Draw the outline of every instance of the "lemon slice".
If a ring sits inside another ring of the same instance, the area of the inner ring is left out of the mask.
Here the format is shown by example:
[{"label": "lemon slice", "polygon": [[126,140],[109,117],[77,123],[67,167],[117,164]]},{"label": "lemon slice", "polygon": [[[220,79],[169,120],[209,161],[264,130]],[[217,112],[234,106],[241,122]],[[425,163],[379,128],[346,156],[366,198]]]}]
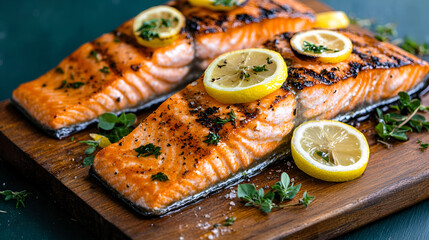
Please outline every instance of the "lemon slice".
[{"label": "lemon slice", "polygon": [[367,165],[370,151],[367,141],[364,135],[354,127],[341,122],[330,120],[321,120],[317,121],[309,121],[302,124],[294,130],[291,144],[293,157],[297,167],[309,175],[322,180],[334,182],[340,182],[352,180],[362,175]]},{"label": "lemon slice", "polygon": [[316,58],[322,62],[327,63],[335,63],[343,61],[347,59],[350,55],[352,51],[353,47],[351,40],[347,37],[339,32],[327,30],[310,30],[308,31],[300,32],[296,34],[291,38],[290,42],[293,49],[297,52],[304,55]]},{"label": "lemon slice", "polygon": [[204,85],[208,94],[220,102],[230,104],[250,102],[261,98],[271,93],[280,88],[287,77],[287,66],[282,56],[278,53],[274,51],[266,49],[247,49],[230,52],[222,55],[215,59],[209,66],[205,72],[204,79]]},{"label": "lemon slice", "polygon": [[207,8],[216,11],[228,11],[233,9],[244,4],[247,0],[188,0],[188,2],[194,6],[197,6]]},{"label": "lemon slice", "polygon": [[346,28],[348,27],[350,23],[349,19],[346,14],[342,11],[328,11],[330,12],[325,12],[316,14],[316,20],[315,27],[318,28],[324,28],[337,29]]},{"label": "lemon slice", "polygon": [[104,148],[110,145],[111,145],[111,144],[110,140],[106,137],[102,135],[93,133],[90,133],[90,137],[95,141],[101,140],[100,141],[99,147]]},{"label": "lemon slice", "polygon": [[135,36],[137,40],[141,45],[154,48],[167,46],[174,42],[178,38],[180,31],[185,25],[185,18],[181,12],[174,8],[169,6],[158,6],[147,9],[135,17],[133,24],[133,31]]}]

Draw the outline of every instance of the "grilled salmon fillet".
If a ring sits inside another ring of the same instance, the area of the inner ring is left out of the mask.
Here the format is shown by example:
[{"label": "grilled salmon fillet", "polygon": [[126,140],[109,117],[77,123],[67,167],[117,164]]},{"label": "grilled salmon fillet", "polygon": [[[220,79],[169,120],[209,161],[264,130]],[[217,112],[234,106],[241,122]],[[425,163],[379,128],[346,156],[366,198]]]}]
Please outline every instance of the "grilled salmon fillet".
[{"label": "grilled salmon fillet", "polygon": [[104,113],[111,112],[135,111],[165,100],[171,92],[172,93],[198,77],[202,72],[200,61],[214,57],[229,50],[260,45],[262,40],[280,32],[310,28],[313,18],[311,10],[291,0],[250,0],[247,4],[227,13],[215,12],[192,6],[185,1],[173,1],[169,4],[184,12],[187,19],[187,27],[183,29],[178,39],[170,46],[154,49],[140,46],[135,39],[132,30],[133,20],[129,20],[117,29],[81,46],[56,67],[35,80],[21,85],[13,92],[12,101],[24,113],[45,131],[57,138],[62,138],[83,129]]},{"label": "grilled salmon fillet", "polygon": [[[377,41],[369,36],[348,31],[342,31],[354,44],[353,54],[346,60],[335,64],[327,64],[319,62],[315,59],[300,56],[290,49],[289,40],[294,33],[282,34],[265,43],[265,47],[280,52],[289,66],[289,75],[281,88],[259,100],[248,103],[230,105],[219,103],[206,93],[201,78],[167,100],[154,112],[141,122],[133,132],[118,142],[103,149],[96,155],[91,173],[140,213],[147,215],[161,215],[201,196],[216,189],[221,184],[237,176],[241,176],[239,172],[259,166],[273,157],[275,151],[289,151],[285,145],[290,139],[292,129],[302,122],[311,119],[327,119],[360,107],[373,104],[394,97],[400,91],[408,91],[423,81],[424,77],[429,71],[429,64],[390,44]],[[140,156],[135,149],[151,144],[160,148],[160,155]],[[217,133],[220,139],[217,145],[206,141],[210,133]],[[236,120],[218,125],[216,119],[225,119],[231,116],[231,112],[236,116]],[[155,177],[160,174],[164,176],[164,181],[160,181]]]},{"label": "grilled salmon fillet", "polygon": [[258,46],[274,36],[274,35],[288,31],[296,31],[308,29],[312,27],[315,20],[312,9],[301,3],[291,0],[248,0],[245,5],[230,11],[215,11],[201,7],[195,7],[190,5],[187,0],[180,0],[173,3],[185,16],[187,20],[187,25],[194,36],[197,52],[197,56],[201,68],[205,69],[212,60],[218,56],[226,52]]}]

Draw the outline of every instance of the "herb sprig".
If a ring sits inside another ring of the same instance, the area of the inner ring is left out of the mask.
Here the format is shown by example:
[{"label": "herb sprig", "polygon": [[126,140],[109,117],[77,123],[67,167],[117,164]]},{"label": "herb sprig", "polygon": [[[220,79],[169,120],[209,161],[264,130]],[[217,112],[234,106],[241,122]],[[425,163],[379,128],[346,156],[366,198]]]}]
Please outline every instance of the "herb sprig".
[{"label": "herb sprig", "polygon": [[0,191],[0,195],[4,196],[5,197],[4,200],[7,201],[12,200],[16,200],[16,207],[17,209],[20,205],[24,207],[25,209],[25,201],[28,196],[32,194],[31,193],[25,190],[17,192],[15,192],[11,190],[3,190],[5,191]]},{"label": "herb sprig", "polygon": [[293,206],[299,206],[301,205],[307,207],[313,201],[315,197],[308,195],[306,190],[302,197],[297,204],[289,205],[280,205],[273,202],[275,200],[276,196],[280,202],[293,199],[300,190],[301,184],[296,185],[290,184],[290,179],[286,172],[281,174],[281,180],[271,187],[270,191],[266,193],[262,188],[258,190],[253,184],[239,184],[237,191],[237,196],[241,199],[246,202],[244,206],[251,206],[258,207],[261,212],[267,213],[271,212],[273,208],[283,208]]},{"label": "herb sprig", "polygon": [[231,108],[231,110],[228,114],[229,118],[227,118],[223,119],[218,117],[215,119],[215,123],[218,124],[225,124],[229,122],[232,122],[235,127],[236,125],[236,117],[235,113]]},{"label": "herb sprig", "polygon": [[86,84],[83,82],[77,82],[67,83],[67,80],[63,80],[61,83],[61,85],[59,87],[55,88],[56,90],[66,88],[71,89],[69,88],[73,89],[77,89]]},{"label": "herb sprig", "polygon": [[206,136],[206,140],[202,141],[204,142],[208,144],[208,145],[212,144],[216,146],[217,146],[220,140],[220,136],[216,133],[208,132],[210,133]]},{"label": "herb sprig", "polygon": [[155,38],[159,38],[158,29],[163,27],[167,28],[171,26],[172,22],[172,21],[176,21],[177,23],[178,19],[177,18],[169,19],[159,18],[161,19],[153,19],[145,21],[143,21],[141,26],[136,32],[140,33],[140,37],[145,40],[150,41],[154,39]]},{"label": "herb sprig", "polygon": [[153,145],[152,143],[148,143],[150,144],[143,145],[133,150],[136,151],[138,153],[137,157],[141,156],[146,157],[152,155],[154,155],[157,159],[160,154],[161,156],[161,147]]},{"label": "herb sprig", "polygon": [[235,5],[237,5],[237,0],[215,0],[213,3],[214,6],[219,6],[217,5],[231,7]]},{"label": "herb sprig", "polygon": [[152,181],[158,181],[165,182],[169,180],[168,176],[162,172],[158,172],[158,173],[151,176]]},{"label": "herb sprig", "polygon": [[330,49],[322,45],[317,46],[317,45],[314,44],[307,41],[304,41],[303,43],[304,49],[303,47],[304,52],[311,52],[319,54],[324,52],[327,51],[334,52],[338,52],[338,50],[336,50]]},{"label": "herb sprig", "polygon": [[399,98],[398,104],[390,107],[397,111],[394,112],[383,114],[381,110],[377,108],[377,114],[379,123],[376,125],[375,129],[378,135],[382,141],[378,141],[387,145],[386,141],[393,139],[404,141],[408,140],[406,133],[414,131],[420,132],[425,129],[429,131],[429,123],[424,116],[417,113],[429,110],[429,106],[425,106],[421,104],[420,100],[416,99],[411,100],[410,96],[405,92],[401,92],[398,94]]},{"label": "herb sprig", "polygon": [[266,64],[265,64],[261,66],[253,66],[252,69],[255,73],[259,72],[268,71],[268,69],[266,69]]},{"label": "herb sprig", "polygon": [[429,143],[424,143],[420,140],[417,140],[417,144],[419,144],[419,148],[422,152],[426,151],[427,148],[428,150],[429,144]]}]

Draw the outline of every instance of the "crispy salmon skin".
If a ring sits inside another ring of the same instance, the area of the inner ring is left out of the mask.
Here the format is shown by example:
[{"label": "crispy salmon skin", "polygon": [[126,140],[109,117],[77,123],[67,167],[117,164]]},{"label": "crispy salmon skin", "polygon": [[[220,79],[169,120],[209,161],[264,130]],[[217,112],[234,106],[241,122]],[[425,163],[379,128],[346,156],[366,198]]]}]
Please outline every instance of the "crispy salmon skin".
[{"label": "crispy salmon skin", "polygon": [[[96,155],[91,173],[117,194],[123,200],[143,215],[162,215],[219,188],[225,182],[237,182],[242,171],[250,171],[277,157],[279,153],[288,153],[289,149],[285,145],[290,139],[292,129],[304,121],[312,119],[327,119],[392,98],[400,91],[408,91],[423,81],[429,70],[429,64],[390,44],[380,42],[369,36],[349,31],[340,32],[350,38],[355,46],[352,55],[345,61],[333,64],[326,64],[298,55],[290,48],[289,41],[293,33],[282,34],[265,43],[265,47],[280,52],[288,64],[289,74],[288,78],[280,89],[256,101],[247,103],[230,105],[219,103],[207,94],[203,86],[202,77],[171,97],[139,124],[133,132],[118,142],[103,149]],[[160,155],[141,156],[136,149],[150,144],[159,148]],[[217,119],[229,119],[234,115],[236,119],[219,125]],[[210,141],[210,134],[217,134],[216,141]]]},{"label": "crispy salmon skin", "polygon": [[[213,57],[230,50],[258,46],[266,39],[284,31],[292,31],[310,28],[313,20],[312,11],[303,5],[291,0],[250,0],[244,5],[228,13],[223,13],[207,10],[192,6],[182,0],[167,3],[182,11],[187,19],[187,24],[176,41],[169,46],[154,49],[139,45],[134,37],[132,30],[133,19],[129,20],[112,32],[103,35],[90,43],[86,43],[66,58],[55,68],[35,80],[21,85],[13,92],[12,101],[31,119],[45,131],[58,138],[62,138],[83,129],[104,113],[111,112],[117,113],[142,109],[164,100],[173,93],[201,75],[202,70]],[[207,21],[213,17],[217,17],[217,21]]]}]

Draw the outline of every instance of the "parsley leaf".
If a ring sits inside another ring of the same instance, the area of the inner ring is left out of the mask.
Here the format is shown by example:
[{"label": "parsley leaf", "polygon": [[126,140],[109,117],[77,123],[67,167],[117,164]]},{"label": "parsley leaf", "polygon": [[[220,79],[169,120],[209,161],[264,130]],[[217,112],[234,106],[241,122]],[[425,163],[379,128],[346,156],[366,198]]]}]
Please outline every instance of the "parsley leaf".
[{"label": "parsley leaf", "polygon": [[294,183],[290,184],[290,180],[289,175],[283,172],[281,175],[281,180],[271,187],[271,188],[279,198],[280,201],[283,201],[287,199],[289,200],[294,198],[295,196],[299,191],[301,186],[301,184],[294,186]]},{"label": "parsley leaf", "polygon": [[314,196],[309,196],[307,193],[307,191],[305,191],[302,198],[299,200],[299,204],[303,205],[307,208],[310,204],[315,198]]},{"label": "parsley leaf", "polygon": [[83,167],[91,166],[93,163],[95,156],[93,155],[89,155],[91,156],[86,156],[88,157],[84,158],[82,166]]},{"label": "parsley leaf", "polygon": [[65,87],[67,83],[67,80],[62,80],[61,85],[57,88],[54,89],[56,90],[61,89]]},{"label": "parsley leaf", "polygon": [[10,190],[3,190],[5,191],[0,191],[0,195],[4,196],[5,197],[4,200],[7,201],[12,200],[16,200],[16,208],[18,208],[21,204],[24,208],[25,206],[25,201],[28,196],[32,194],[30,193],[25,190],[19,192],[15,192]]},{"label": "parsley leaf", "polygon": [[417,144],[419,144],[419,148],[423,153],[427,148],[428,150],[429,144],[429,143],[424,143],[420,140],[417,140]]},{"label": "parsley leaf", "polygon": [[236,217],[230,217],[226,219],[223,223],[224,226],[231,226],[235,223],[236,219]]},{"label": "parsley leaf", "polygon": [[208,145],[212,144],[216,146],[217,146],[219,141],[220,141],[220,136],[216,133],[209,132],[209,133],[206,137],[207,139],[202,142],[208,143]]},{"label": "parsley leaf", "polygon": [[103,73],[108,74],[110,73],[109,68],[110,67],[105,66],[102,68],[98,70]]},{"label": "parsley leaf", "polygon": [[92,58],[91,57],[95,59],[97,63],[98,61],[99,63],[99,53],[93,50],[91,50],[88,56],[88,58]]},{"label": "parsley leaf", "polygon": [[127,114],[123,113],[118,117],[112,113],[104,113],[97,119],[99,120],[98,127],[102,135],[108,137],[109,141],[113,143],[117,142],[122,138],[130,133],[134,128],[133,124],[136,122],[136,115],[131,113]]},{"label": "parsley leaf", "polygon": [[152,181],[158,180],[157,181],[165,182],[169,180],[168,176],[165,174],[161,172],[158,172],[158,173],[151,176]]},{"label": "parsley leaf", "polygon": [[155,145],[151,143],[145,145],[143,145],[133,150],[135,151],[139,154],[137,156],[138,158],[141,154],[144,157],[151,156],[149,155],[154,155],[157,159],[160,154],[161,156],[161,147]]},{"label": "parsley leaf", "polygon": [[316,154],[326,161],[326,162],[330,162],[329,154],[325,152],[321,151],[316,151]]},{"label": "parsley leaf", "polygon": [[266,69],[266,65],[265,64],[262,66],[253,66],[252,69],[255,73],[264,71],[268,71],[268,69]]}]

